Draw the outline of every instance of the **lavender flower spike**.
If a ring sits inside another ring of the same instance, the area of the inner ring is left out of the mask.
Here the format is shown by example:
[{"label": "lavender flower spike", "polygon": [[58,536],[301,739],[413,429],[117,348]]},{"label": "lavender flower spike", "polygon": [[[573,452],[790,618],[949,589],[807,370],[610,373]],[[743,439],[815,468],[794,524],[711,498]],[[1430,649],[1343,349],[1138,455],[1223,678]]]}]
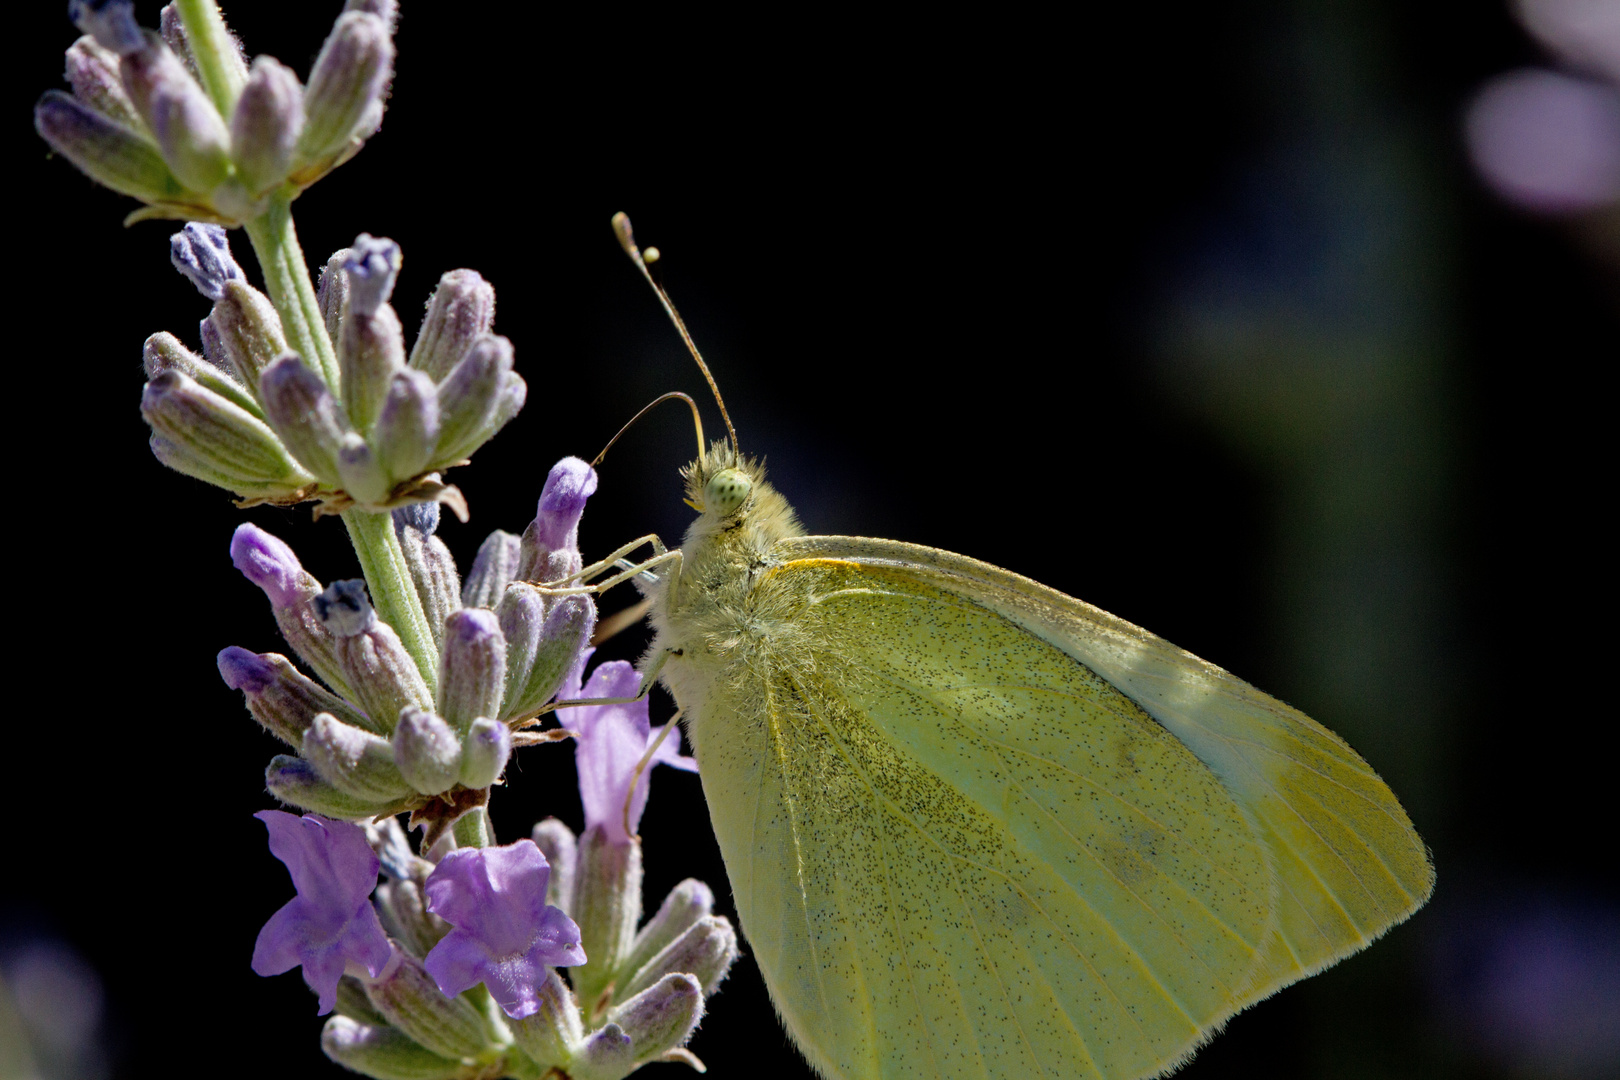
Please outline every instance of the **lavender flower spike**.
[{"label": "lavender flower spike", "polygon": [[425,883],[428,910],[450,922],[455,929],[435,946],[424,959],[424,965],[445,995],[455,996],[482,982],[509,1017],[520,1019],[538,1011],[547,966],[573,966],[585,963],[578,927],[559,909],[545,904],[550,867],[537,845],[527,839],[502,847],[454,850],[443,858]]},{"label": "lavender flower spike", "polygon": [[[651,728],[646,699],[630,704],[582,706],[557,710],[559,723],[575,735],[577,746],[575,758],[587,828],[601,824],[609,841],[628,844],[630,838],[625,829],[625,805],[629,798],[629,831],[635,831],[648,800],[650,765],[662,763],[689,771],[697,771],[695,759],[680,754],[680,730],[669,733],[638,780],[634,771],[654,739],[663,731]],[[583,687],[579,686],[577,671],[558,694],[562,699],[622,698],[636,695],[642,678],[628,662],[611,660],[598,666]]]},{"label": "lavender flower spike", "polygon": [[380,974],[390,958],[389,943],[369,898],[377,880],[379,861],[360,826],[309,815],[302,817],[269,809],[253,815],[268,826],[270,851],[287,866],[298,895],[277,911],[263,927],[256,942],[251,968],[261,976],[277,975],[302,965],[305,981],[318,994],[320,1015],[333,1011],[339,979],[349,967],[360,969],[373,978]]}]

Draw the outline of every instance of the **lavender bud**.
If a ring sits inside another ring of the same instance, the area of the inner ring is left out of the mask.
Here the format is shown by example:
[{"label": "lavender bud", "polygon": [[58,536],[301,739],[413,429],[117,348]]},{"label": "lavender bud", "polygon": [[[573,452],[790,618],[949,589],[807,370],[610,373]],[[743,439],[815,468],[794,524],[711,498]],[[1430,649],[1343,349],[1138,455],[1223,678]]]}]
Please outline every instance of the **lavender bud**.
[{"label": "lavender bud", "polygon": [[255,389],[259,388],[263,373],[272,363],[289,353],[279,316],[268,298],[242,279],[225,282],[207,321],[217,333],[221,357],[244,385]]},{"label": "lavender bud", "polygon": [[337,458],[337,466],[342,489],[362,505],[376,506],[388,500],[391,484],[377,463],[365,439],[357,433],[347,431],[340,442]]},{"label": "lavender bud", "polygon": [[366,1024],[338,1014],[328,1019],[321,1033],[321,1049],[332,1061],[352,1071],[366,1076],[418,1080],[450,1080],[463,1074],[460,1061],[433,1053],[391,1026]]},{"label": "lavender bud", "polygon": [[394,801],[411,792],[393,761],[393,749],[388,741],[360,728],[345,724],[329,713],[320,713],[303,735],[301,754],[323,778],[336,788],[358,799],[380,802]]},{"label": "lavender bud", "polygon": [[445,544],[429,531],[400,525],[401,516],[406,514],[425,515],[430,512],[437,523],[438,503],[419,503],[394,511],[395,531],[436,645],[442,647],[446,621],[461,608],[460,585],[453,557]]},{"label": "lavender bud", "polygon": [[535,989],[539,1007],[535,1012],[521,1019],[507,1021],[508,1025],[519,1048],[542,1069],[553,1067],[561,1068],[569,1064],[573,1050],[585,1037],[579,1008],[570,990],[556,970],[548,967],[543,982]]},{"label": "lavender bud", "polygon": [[394,52],[387,25],[375,15],[353,12],[340,16],[315,63],[304,98],[306,122],[299,141],[299,157],[303,162],[319,164],[344,152],[353,140],[366,138],[380,124],[382,101],[391,74]]},{"label": "lavender bud", "polygon": [[421,1046],[450,1058],[475,1057],[492,1048],[484,1021],[473,1006],[460,997],[449,998],[442,994],[419,960],[398,951],[380,976],[366,982],[367,993],[373,1005],[397,1028]]},{"label": "lavender bud", "polygon": [[377,726],[347,703],[299,673],[285,657],[274,653],[258,654],[233,646],[221,651],[216,659],[220,675],[227,685],[243,693],[250,715],[274,735],[294,748],[303,746],[304,734],[319,714],[333,715],[351,726],[375,732]]},{"label": "lavender bud", "polygon": [[386,1018],[376,1011],[365,994],[364,985],[355,976],[345,975],[340,978],[335,995],[335,1008],[338,1013],[362,1024],[379,1025],[387,1025]]},{"label": "lavender bud", "polygon": [[629,954],[641,914],[642,852],[638,842],[617,843],[607,836],[603,825],[588,827],[578,842],[572,898],[566,910],[578,925],[587,963],[571,969],[571,979],[581,1002],[588,1011],[612,983],[625,957]]},{"label": "lavender bud", "polygon": [[351,290],[349,310],[344,318],[338,343],[338,357],[343,401],[352,425],[358,430],[369,432],[377,421],[395,375],[404,371],[403,335],[399,320],[393,309],[385,304],[368,313],[355,307],[360,294]]},{"label": "lavender bud", "polygon": [[155,35],[147,35],[145,47],[121,55],[121,72],[126,91],[154,137],[162,156],[176,175],[190,190],[208,193],[228,177],[231,169],[229,133],[220,115],[200,85],[174,53]]},{"label": "lavender bud", "polygon": [[314,479],[293,460],[274,431],[256,416],[172,369],[147,382],[141,398],[141,413],[175,459],[164,462],[191,475],[203,473],[199,478],[217,482],[244,497],[291,493]]},{"label": "lavender bud", "polygon": [[704,994],[698,980],[688,973],[672,973],[617,1007],[609,1014],[611,1022],[617,1023],[631,1040],[633,1060],[640,1061],[654,1058],[685,1043],[702,1016]]},{"label": "lavender bud", "polygon": [[291,171],[294,154],[303,125],[303,89],[294,73],[273,58],[261,56],[254,61],[231,119],[232,148],[239,178],[250,193],[261,194],[281,183]]},{"label": "lavender bud", "polygon": [[610,1022],[590,1034],[582,1045],[576,1047],[570,1074],[601,1080],[622,1078],[634,1071],[636,1058],[633,1040],[617,1023]]},{"label": "lavender bud", "polygon": [[519,674],[510,675],[499,719],[512,721],[533,715],[556,694],[588,643],[596,622],[595,604],[589,596],[568,596],[556,600],[541,622],[535,618],[541,608],[539,592],[522,582],[509,585],[500,610],[503,629],[509,634],[509,662]]},{"label": "lavender bud", "polygon": [[578,526],[588,499],[598,488],[598,477],[594,470],[580,458],[568,457],[557,462],[549,472],[538,503],[536,517],[524,531],[517,575],[520,580],[546,582],[562,580],[579,571],[583,565],[578,548]]},{"label": "lavender bud", "polygon": [[79,38],[66,53],[66,75],[76,99],[108,119],[136,133],[143,131],[144,126],[122,85],[117,54],[102,46],[89,36]]},{"label": "lavender bud", "polygon": [[344,269],[352,253],[346,247],[334,253],[322,269],[317,291],[317,297],[329,338],[334,342],[341,341],[341,324],[348,301],[349,289],[348,276]]},{"label": "lavender bud", "polygon": [[340,484],[337,456],[345,431],[344,421],[337,402],[324,382],[295,355],[287,355],[271,364],[260,377],[259,388],[267,419],[280,436],[290,453],[325,484],[336,486]]},{"label": "lavender bud", "polygon": [[365,595],[363,583],[357,579],[332,583],[315,601],[315,610],[323,626],[334,636],[333,653],[341,666],[355,701],[372,720],[390,730],[406,707],[431,708],[432,697],[422,676],[393,629],[377,618]]},{"label": "lavender bud", "polygon": [[433,869],[433,864],[419,857],[411,850],[409,841],[397,818],[391,816],[366,825],[368,842],[378,857],[381,871],[387,876],[398,879],[424,880]]},{"label": "lavender bud", "polygon": [[518,415],[526,402],[527,385],[524,379],[514,372],[508,374],[502,385],[496,405],[491,432],[498,431]]},{"label": "lavender bud", "polygon": [[624,996],[636,995],[672,973],[687,973],[699,980],[705,993],[713,993],[737,956],[736,932],[726,918],[710,915],[701,918],[639,969],[622,987],[620,993]]},{"label": "lavender bud", "polygon": [[158,34],[175,55],[180,58],[188,70],[194,77],[198,76],[197,64],[183,22],[173,2],[160,9]]},{"label": "lavender bud", "polygon": [[480,546],[463,586],[462,601],[464,606],[493,609],[501,602],[506,585],[514,580],[520,547],[520,537],[498,530],[491,533]]},{"label": "lavender bud", "polygon": [[243,274],[231,252],[226,231],[222,226],[191,221],[170,238],[171,264],[195,286],[204,297],[212,301],[219,301],[225,284],[230,281],[243,281]]},{"label": "lavender bud", "polygon": [[500,777],[508,761],[511,750],[511,733],[505,724],[485,718],[478,718],[470,727],[463,744],[460,780],[464,786],[475,789],[488,787]]},{"label": "lavender bud", "polygon": [[438,441],[440,429],[437,392],[432,380],[423,373],[407,369],[395,372],[389,382],[373,434],[379,460],[385,472],[397,481],[414,478],[426,470]]},{"label": "lavender bud", "polygon": [[392,511],[391,518],[396,537],[403,542],[407,533],[414,530],[425,538],[434,536],[441,521],[441,512],[439,504],[435,502],[411,503]]},{"label": "lavender bud", "polygon": [[348,272],[350,289],[349,312],[367,315],[373,314],[390,299],[401,261],[401,252],[398,244],[387,238],[378,238],[362,233],[356,239],[344,268]]},{"label": "lavender bud", "polygon": [[378,911],[386,932],[398,941],[414,956],[422,957],[450,931],[451,927],[442,919],[426,910],[420,884],[417,880],[407,878],[386,882],[379,886],[376,893]]},{"label": "lavender bud", "polygon": [[655,956],[666,948],[700,920],[712,913],[713,895],[707,884],[690,878],[681,882],[668,894],[658,910],[637,935],[633,946],[622,967],[622,973],[633,974],[639,971]]},{"label": "lavender bud", "polygon": [[[251,581],[265,591],[281,633],[305,663],[341,695],[353,697],[336,656],[334,637],[322,624],[315,609],[314,600],[324,592],[319,582],[304,570],[291,548],[278,538],[249,523],[243,523],[233,534],[230,550],[233,565]],[[329,705],[323,705],[314,711],[330,711],[348,721],[384,735],[388,729],[382,721],[392,722],[392,717],[368,721],[354,718]]]},{"label": "lavender bud", "polygon": [[161,332],[148,338],[143,347],[143,366],[148,379],[171,370],[195,380],[206,389],[222,396],[233,404],[263,420],[263,412],[258,402],[234,377],[189,350],[172,334]]},{"label": "lavender bud", "polygon": [[546,857],[551,867],[551,875],[548,882],[546,903],[566,911],[572,898],[573,882],[577,856],[577,839],[571,830],[556,817],[548,817],[534,825],[531,835],[533,841]]},{"label": "lavender bud", "polygon": [[468,608],[456,612],[446,621],[438,685],[438,713],[459,732],[465,733],[475,719],[498,714],[505,678],[506,643],[495,614],[484,609]]},{"label": "lavender bud", "polygon": [[502,386],[512,370],[512,346],[504,337],[485,335],[475,342],[466,356],[439,385],[438,394],[441,431],[433,459],[434,466],[446,467],[464,459],[493,435],[496,411]]},{"label": "lavender bud", "polygon": [[344,12],[362,12],[372,14],[380,18],[392,34],[397,26],[398,12],[398,0],[345,0]]},{"label": "lavender bud", "polygon": [[82,32],[91,36],[103,47],[121,56],[142,49],[146,40],[134,17],[132,0],[69,0],[69,17]]},{"label": "lavender bud", "polygon": [[145,138],[58,90],[47,91],[35,107],[35,128],[43,139],[93,180],[117,192],[151,203],[180,200],[187,192],[154,146]]},{"label": "lavender bud", "polygon": [[493,288],[475,270],[459,269],[444,274],[428,304],[409,362],[411,367],[425,373],[437,384],[463,359],[474,340],[490,332],[493,324],[495,296]]},{"label": "lavender bud", "polygon": [[391,812],[395,809],[394,803],[362,800],[338,789],[320,776],[308,761],[288,755],[275,755],[266,770],[266,785],[269,792],[282,802],[337,820],[357,820]]},{"label": "lavender bud", "polygon": [[392,736],[396,764],[404,777],[416,790],[429,795],[437,795],[449,790],[459,779],[461,750],[460,741],[452,728],[440,718],[422,709],[406,707],[400,714],[398,725]]}]

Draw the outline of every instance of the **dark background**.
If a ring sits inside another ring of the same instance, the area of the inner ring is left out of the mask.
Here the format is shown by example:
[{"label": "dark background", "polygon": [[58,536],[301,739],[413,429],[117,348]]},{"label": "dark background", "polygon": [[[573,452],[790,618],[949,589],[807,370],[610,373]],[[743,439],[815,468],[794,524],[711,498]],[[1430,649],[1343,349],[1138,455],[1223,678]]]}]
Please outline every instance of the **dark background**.
[{"label": "dark background", "polygon": [[[595,452],[643,403],[671,388],[702,395],[699,377],[607,228],[626,209],[716,373],[746,451],[762,455],[811,532],[867,534],[941,546],[1010,568],[1120,614],[1268,689],[1344,735],[1390,782],[1433,850],[1440,882],[1432,904],[1373,948],[1241,1015],[1179,1076],[1597,1078],[1620,1066],[1620,911],[1614,888],[1605,619],[1611,593],[1593,518],[1613,496],[1598,438],[1611,406],[1593,386],[1617,355],[1616,276],[1578,223],[1529,218],[1496,202],[1470,175],[1457,130],[1467,95],[1494,72],[1542,58],[1498,3],[1260,0],[1246,4],[1091,5],[1062,22],[998,8],[902,17],[822,8],[582,15],[537,6],[406,3],[388,120],[370,146],[295,206],[305,253],[317,264],[361,230],[398,240],[406,259],[393,300],[410,329],[440,272],[469,265],[491,280],[530,395],[524,413],[457,475],[474,517],[441,533],[464,565],[489,529],[521,530],[553,460]],[[313,1001],[296,975],[260,980],[247,967],[257,928],[291,893],[264,844],[262,766],[277,749],[215,675],[223,646],[282,648],[262,596],[229,566],[230,531],[245,517],[288,539],[322,581],[356,573],[339,524],[296,510],[237,511],[223,494],[156,465],[138,411],[142,338],[164,328],[191,342],[208,304],[167,267],[168,223],[119,227],[131,205],[51,158],[26,125],[33,97],[56,85],[73,30],[53,1],[17,20],[10,33],[11,305],[13,696],[4,751],[12,828],[0,877],[0,962],[45,941],[105,992],[81,1075],[337,1075],[320,1053]],[[688,520],[675,473],[694,445],[685,411],[667,405],[614,448],[581,529],[588,557],[650,530],[677,539]],[[718,1076],[806,1076],[746,958],[735,969],[691,1047]],[[727,892],[695,776],[660,771],[644,823],[648,907],[686,875]],[[567,746],[522,751],[492,809],[503,843],[548,812],[581,823]],[[304,76],[340,4],[229,6],[250,54],[272,53]],[[601,654],[634,658],[645,639],[626,633]]]}]

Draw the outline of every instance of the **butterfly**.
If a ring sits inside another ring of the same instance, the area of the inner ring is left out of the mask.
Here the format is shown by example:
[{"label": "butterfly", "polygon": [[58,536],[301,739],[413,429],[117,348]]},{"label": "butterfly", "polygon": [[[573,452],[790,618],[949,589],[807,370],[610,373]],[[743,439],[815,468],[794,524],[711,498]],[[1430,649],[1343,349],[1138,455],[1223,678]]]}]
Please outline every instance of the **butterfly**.
[{"label": "butterfly", "polygon": [[[1435,880],[1427,850],[1391,790],[1343,740],[1295,709],[1130,623],[1010,571],[949,552],[883,539],[806,535],[758,463],[738,454],[733,438],[702,446],[684,473],[687,501],[699,512],[681,547],[639,565],[656,635],[643,669],[669,689],[684,717],[743,930],[786,1028],[816,1071],[836,1079],[1151,1077],[1171,1072],[1236,1012],[1360,949],[1423,905]],[[646,271],[624,219],[619,238]]]}]

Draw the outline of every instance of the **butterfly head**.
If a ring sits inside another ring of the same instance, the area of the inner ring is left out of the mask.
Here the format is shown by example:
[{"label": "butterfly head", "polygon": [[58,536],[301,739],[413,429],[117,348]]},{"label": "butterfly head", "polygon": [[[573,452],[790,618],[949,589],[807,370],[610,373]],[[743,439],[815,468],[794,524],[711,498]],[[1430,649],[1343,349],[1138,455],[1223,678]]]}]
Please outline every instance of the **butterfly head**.
[{"label": "butterfly head", "polygon": [[763,462],[738,455],[729,440],[718,440],[698,459],[682,470],[687,504],[702,515],[692,526],[696,534],[726,531],[744,525],[763,529],[772,534],[797,535],[800,531],[786,502],[766,481]]}]

